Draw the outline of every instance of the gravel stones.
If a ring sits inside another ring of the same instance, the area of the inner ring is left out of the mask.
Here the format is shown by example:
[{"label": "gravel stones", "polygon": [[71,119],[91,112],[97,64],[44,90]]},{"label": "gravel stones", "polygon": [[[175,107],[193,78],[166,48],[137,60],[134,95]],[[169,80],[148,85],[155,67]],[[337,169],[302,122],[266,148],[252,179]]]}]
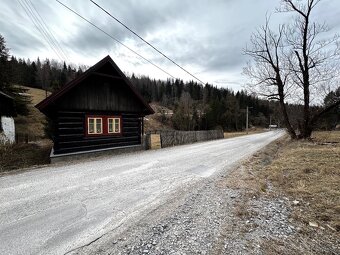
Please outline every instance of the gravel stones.
[{"label": "gravel stones", "polygon": [[118,234],[106,237],[108,241],[97,244],[98,249],[81,249],[76,252],[80,254],[129,254],[133,255],[154,254],[160,255],[165,254],[177,255],[192,254],[243,254],[333,254],[340,254],[339,241],[323,239],[323,230],[316,228],[312,228],[315,235],[305,236],[305,226],[299,225],[292,217],[292,210],[301,208],[293,203],[294,199],[290,200],[278,192],[272,187],[265,192],[253,194],[243,186],[231,189],[226,180],[229,178],[225,170],[224,174],[202,179],[194,184],[187,183],[169,197],[164,203]]},{"label": "gravel stones", "polygon": [[[90,254],[128,254],[134,255],[143,254],[217,254],[261,254],[261,243],[272,238],[285,238],[295,232],[288,221],[289,211],[286,200],[278,199],[272,200],[263,198],[259,199],[255,197],[251,200],[250,206],[251,210],[244,219],[235,215],[235,209],[242,201],[242,191],[230,189],[220,183],[227,177],[217,176],[210,179],[204,179],[194,185],[186,187],[174,197],[146,216],[139,222],[121,234],[126,240],[120,239],[114,244],[101,244],[102,253],[96,251]],[[90,253],[84,249],[82,253]]]}]

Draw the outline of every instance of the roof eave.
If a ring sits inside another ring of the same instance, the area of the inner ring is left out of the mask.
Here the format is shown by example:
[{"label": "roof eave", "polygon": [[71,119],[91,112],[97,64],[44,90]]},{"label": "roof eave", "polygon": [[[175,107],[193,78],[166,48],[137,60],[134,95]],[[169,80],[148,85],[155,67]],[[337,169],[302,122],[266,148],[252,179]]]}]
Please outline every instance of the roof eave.
[{"label": "roof eave", "polygon": [[128,79],[125,75],[115,63],[109,55],[107,56],[90,68],[85,72],[77,78],[71,81],[62,87],[57,91],[36,105],[34,106],[40,111],[46,115],[48,115],[48,107],[52,104],[60,97],[88,77],[96,70],[105,64],[109,62],[120,75],[131,90],[133,94],[137,97],[147,110],[147,115],[154,114],[155,112],[142,96],[138,93],[136,89]]}]

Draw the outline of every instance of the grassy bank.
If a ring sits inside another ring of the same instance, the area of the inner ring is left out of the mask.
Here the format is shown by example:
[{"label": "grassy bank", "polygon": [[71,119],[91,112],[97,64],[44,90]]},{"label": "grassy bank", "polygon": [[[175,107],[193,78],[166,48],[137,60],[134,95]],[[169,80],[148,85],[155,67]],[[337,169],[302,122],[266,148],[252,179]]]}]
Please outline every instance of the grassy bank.
[{"label": "grassy bank", "polygon": [[30,103],[28,104],[29,116],[20,116],[15,117],[15,125],[18,144],[10,145],[0,145],[0,172],[6,172],[18,169],[47,164],[49,161],[49,154],[53,143],[50,140],[46,139],[44,129],[45,127],[46,117],[34,106],[46,97],[45,91],[40,89],[35,88],[23,87],[27,90],[27,94],[30,98]]},{"label": "grassy bank", "polygon": [[39,165],[48,164],[49,162],[49,156],[52,145],[51,141],[47,140],[43,140],[38,142],[25,144],[25,143],[20,144],[8,145],[4,145],[0,146],[0,172],[7,172],[12,171],[18,169],[26,168]]},{"label": "grassy bank", "polygon": [[340,131],[333,132],[315,132],[312,142],[298,141],[285,144],[278,152],[276,159],[273,162],[258,173],[262,181],[270,182],[275,187],[296,201],[298,210],[294,210],[293,218],[307,225],[313,224],[320,227],[332,230],[340,231]]},{"label": "grassy bank", "polygon": [[41,101],[46,98],[46,92],[43,90],[35,88],[25,87],[23,85],[23,88],[27,89],[27,93],[30,97],[30,103],[28,104],[28,108],[29,112],[28,116],[23,116],[19,115],[19,116],[15,118],[16,130],[17,135],[21,136],[28,135],[30,139],[37,140],[41,139],[45,137],[44,131],[46,120],[45,116],[34,106]]},{"label": "grassy bank", "polygon": [[295,234],[284,239],[277,239],[267,240],[260,244],[263,254],[335,254],[336,247],[340,247],[340,131],[332,132],[314,132],[312,141],[292,141],[287,137],[272,143],[264,149],[245,162],[243,166],[235,170],[226,181],[226,185],[232,189],[241,190],[243,195],[235,212],[241,219],[245,218],[258,217],[252,215],[255,209],[251,206],[258,201],[266,200],[273,201],[280,199],[286,202],[289,213],[288,218],[289,224],[295,227]]},{"label": "grassy bank", "polygon": [[254,130],[249,130],[248,134],[246,134],[248,133],[244,131],[238,132],[224,132],[224,138],[232,138],[246,135],[261,133],[266,131],[263,129],[256,129]]}]

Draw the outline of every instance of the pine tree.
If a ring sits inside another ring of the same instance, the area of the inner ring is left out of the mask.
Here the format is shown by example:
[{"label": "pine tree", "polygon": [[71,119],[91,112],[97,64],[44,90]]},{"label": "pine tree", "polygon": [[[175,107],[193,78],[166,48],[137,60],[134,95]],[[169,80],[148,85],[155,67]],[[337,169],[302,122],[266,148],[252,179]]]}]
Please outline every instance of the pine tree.
[{"label": "pine tree", "polygon": [[0,33],[0,90],[6,91],[8,89],[9,85],[9,66],[8,64],[9,50],[6,46],[6,43],[4,38]]},{"label": "pine tree", "polygon": [[6,43],[4,38],[0,33],[0,90],[6,93],[14,98],[16,106],[16,110],[18,114],[26,115],[28,114],[28,110],[27,105],[29,101],[28,97],[23,95],[24,92],[26,92],[26,89],[19,87],[13,85],[10,80],[10,70],[11,70],[10,66],[10,62],[8,61],[9,55],[9,51],[7,47],[6,48]]}]

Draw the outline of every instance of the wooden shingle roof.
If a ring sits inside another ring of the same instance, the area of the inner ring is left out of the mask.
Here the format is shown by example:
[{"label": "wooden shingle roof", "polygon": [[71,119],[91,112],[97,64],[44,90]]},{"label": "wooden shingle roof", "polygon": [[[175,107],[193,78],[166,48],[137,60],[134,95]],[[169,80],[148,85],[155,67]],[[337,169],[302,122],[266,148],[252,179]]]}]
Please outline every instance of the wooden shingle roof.
[{"label": "wooden shingle roof", "polygon": [[[109,55],[104,58],[75,79],[71,81],[62,87],[57,91],[53,93],[48,97],[35,106],[42,112],[46,114],[48,108],[56,102],[56,100],[60,98],[73,88],[79,85],[83,81],[87,78],[92,75],[98,74],[97,71],[106,64],[109,63],[114,69],[118,74],[120,79],[122,79],[124,83],[137,98],[142,104],[146,108],[145,114],[153,114],[154,112],[153,110],[140,94],[131,83],[125,75],[115,63]],[[111,75],[106,75],[109,76]]]}]

